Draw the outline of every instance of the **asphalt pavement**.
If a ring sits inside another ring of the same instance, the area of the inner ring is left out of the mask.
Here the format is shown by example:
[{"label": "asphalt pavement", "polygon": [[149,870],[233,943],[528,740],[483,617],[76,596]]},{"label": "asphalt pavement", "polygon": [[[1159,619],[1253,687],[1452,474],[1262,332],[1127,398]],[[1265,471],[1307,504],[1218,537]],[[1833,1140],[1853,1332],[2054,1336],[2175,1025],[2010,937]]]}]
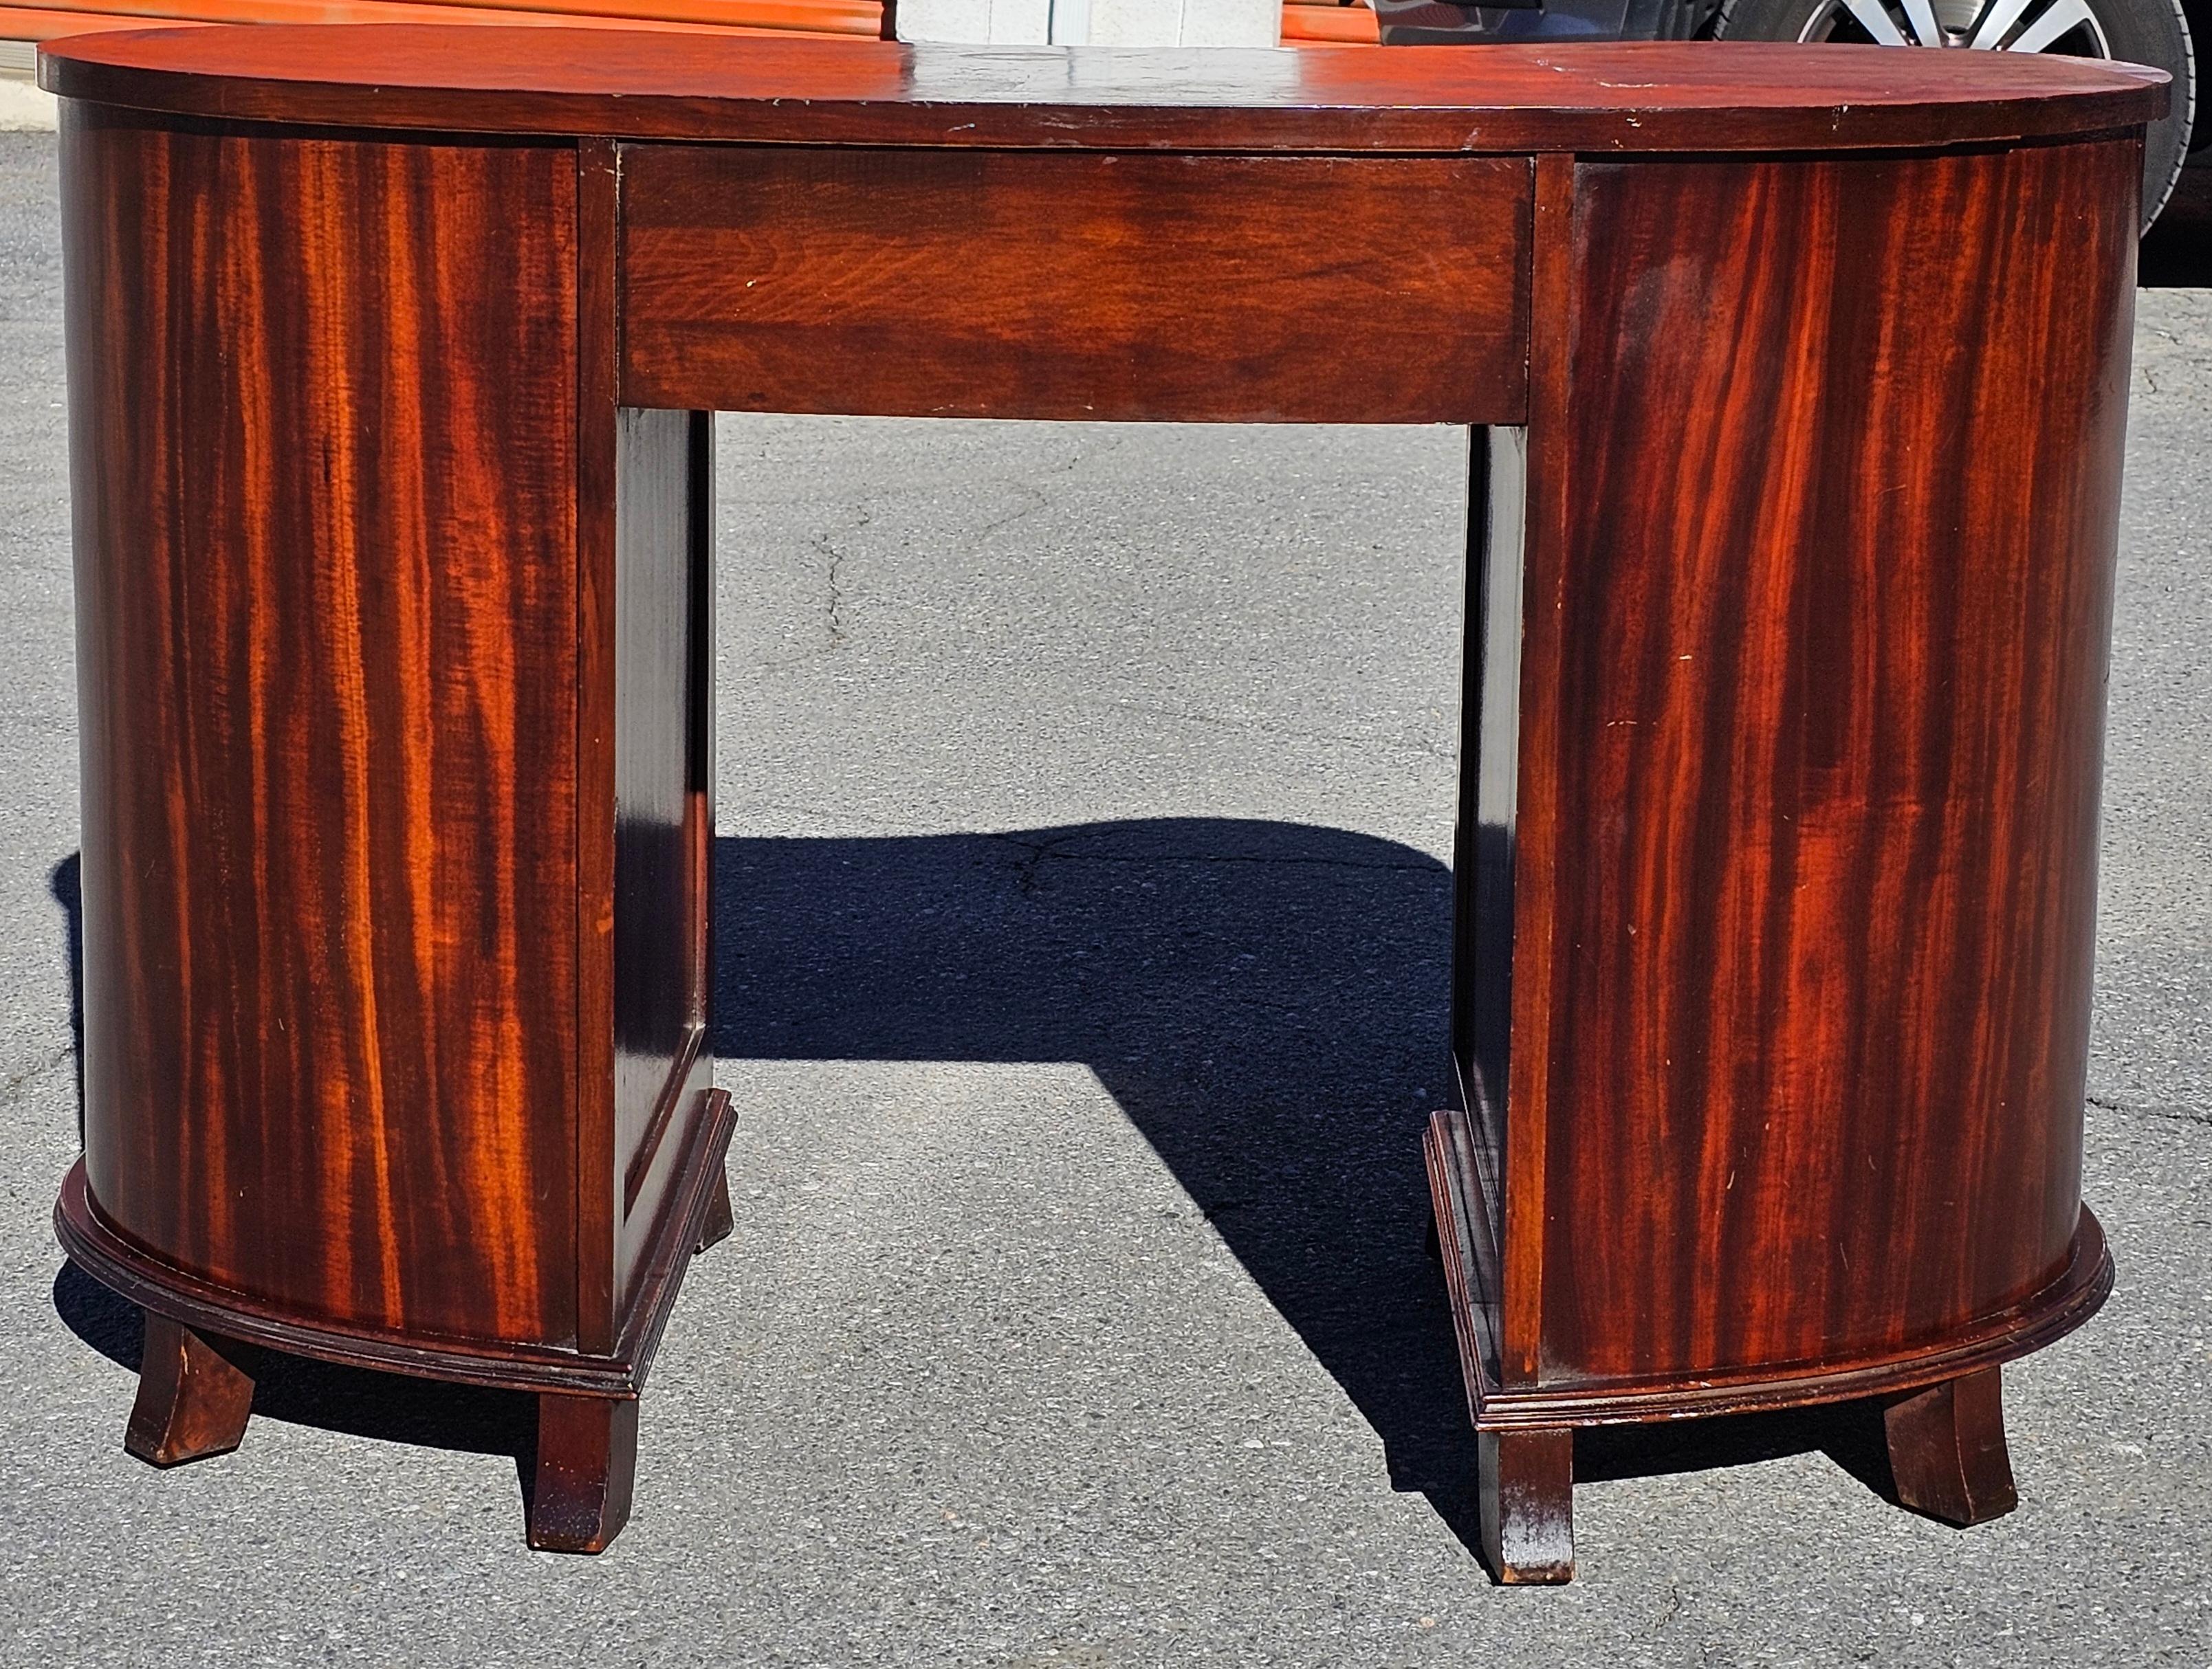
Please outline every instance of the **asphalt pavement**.
[{"label": "asphalt pavement", "polygon": [[720,1075],[741,1108],[731,1161],[737,1232],[692,1269],[646,1398],[633,1520],[599,1560],[527,1551],[516,1490],[526,1404],[302,1364],[269,1379],[240,1452],[164,1474],[123,1454],[139,1318],[63,1262],[49,1213],[78,1138],[68,935],[79,815],[53,138],[0,135],[0,1664],[911,1665],[1131,1669],[1142,1666],[2212,1665],[2212,288],[2141,293],[2111,707],[2087,1187],[2115,1246],[2120,1286],[2096,1321],[2007,1372],[2019,1512],[1965,1533],[1905,1514],[1858,1479],[1851,1419],[1774,1418],[1589,1443],[1578,1458],[1577,1582],[1553,1592],[1494,1589],[1470,1551],[1472,1460],[1440,1280],[1424,1257],[1418,1130],[1442,1089],[1465,438],[1448,429],[1152,428],[725,417],[719,425]]}]

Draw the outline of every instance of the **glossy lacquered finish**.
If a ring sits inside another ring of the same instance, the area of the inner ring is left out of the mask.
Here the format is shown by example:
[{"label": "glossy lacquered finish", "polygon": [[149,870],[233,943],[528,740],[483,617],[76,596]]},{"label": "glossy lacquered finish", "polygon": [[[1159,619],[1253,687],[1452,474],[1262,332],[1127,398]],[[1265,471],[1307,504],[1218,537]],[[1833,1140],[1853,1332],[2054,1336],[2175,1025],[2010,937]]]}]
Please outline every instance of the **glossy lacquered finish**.
[{"label": "glossy lacquered finish", "polygon": [[[1578,168],[1566,428],[1544,471],[1526,582],[1536,669],[1524,683],[1517,966],[1506,1140],[1522,1111],[1544,1126],[1540,1247],[1507,1223],[1509,1273],[1540,1264],[1542,1327],[1505,1338],[1507,1384],[1675,1378],[1908,1350],[2026,1299],[2060,1275],[2078,1227],[2106,670],[2132,314],[2131,141],[1975,155]],[[1668,446],[1643,444],[1663,412]],[[2066,238],[2029,236],[2028,215]]]},{"label": "glossy lacquered finish", "polygon": [[1117,420],[1520,422],[1525,416],[1529,164],[1525,159],[1050,155],[948,149],[712,148],[651,144],[621,148],[622,400],[641,406],[701,402],[726,410]]},{"label": "glossy lacquered finish", "polygon": [[85,729],[87,1155],[58,1211],[71,1254],[155,1315],[132,1447],[165,1460],[234,1443],[258,1345],[541,1394],[532,1540],[596,1551],[629,1510],[638,1392],[686,1259],[732,1228],[719,1159],[732,1116],[705,1049],[712,758],[708,408],[1224,421],[1441,421],[1498,426],[1477,449],[1454,1048],[1467,1089],[1429,1137],[1439,1236],[1482,1453],[1483,1539],[1502,1579],[1558,1581],[1572,1571],[1572,1426],[1864,1398],[1879,1403],[1901,1501],[1963,1523],[2010,1505],[1996,1369],[2087,1318],[2112,1275],[2078,1184],[2103,683],[2124,405],[2138,130],[2164,99],[2149,73],[2035,58],[1641,47],[1565,54],[1215,55],[641,45],[617,35],[393,29],[115,35],[49,53],[41,73],[61,94]]},{"label": "glossy lacquered finish", "polygon": [[726,38],[482,27],[465,41],[434,26],[158,30],[74,38],[44,50],[40,84],[65,98],[234,119],[470,133],[572,134],[720,143],[1100,149],[1506,154],[1810,149],[1994,142],[2123,129],[2164,113],[2166,78],[2148,68],[2040,55],[1931,54],[1754,43],[1613,43],[1565,48],[1499,45],[1478,53],[1016,48]]},{"label": "glossy lacquered finish", "polygon": [[[400,145],[339,137],[271,137],[70,103],[64,133],[85,806],[86,1160],[63,1206],[64,1238],[91,1269],[205,1339],[133,1420],[134,1447],[185,1459],[140,1431],[202,1423],[228,1338],[459,1380],[570,1393],[546,1441],[580,1429],[572,1403],[633,1400],[702,1214],[716,1192],[727,1117],[709,1102],[705,1032],[704,422],[679,412],[615,416],[611,310],[581,318],[583,200],[574,145]],[[537,1539],[585,1545],[550,1486],[532,1499],[572,1524]]]},{"label": "glossy lacquered finish", "polygon": [[84,785],[86,1167],[92,1193],[115,1229],[194,1274],[318,1320],[553,1344],[575,1338],[575,693],[534,670],[576,652],[574,153],[550,148],[398,147],[327,138],[285,143],[163,125],[70,104],[63,146]]},{"label": "glossy lacquered finish", "polygon": [[[1477,546],[1480,572],[1515,561],[1522,603],[1510,854],[1466,853],[1510,875],[1510,918],[1486,944],[1479,910],[1458,1049],[1469,1110],[1438,1115],[1429,1148],[1478,1426],[1497,1433],[1912,1393],[1907,1408],[1974,1408],[1981,1484],[1926,1483],[1926,1418],[1893,1410],[1887,1424],[1901,1500],[1964,1522],[2008,1507],[1996,1366],[2081,1323],[2111,1290],[2110,1258],[2080,1193],[2105,681],[2130,337],[2138,143],[2124,137],[1990,153],[1540,163],[1524,540],[1517,551]],[[1519,1532],[1509,1509],[1492,1555],[1514,1580],[1556,1580],[1555,1512],[1532,1508]]]}]

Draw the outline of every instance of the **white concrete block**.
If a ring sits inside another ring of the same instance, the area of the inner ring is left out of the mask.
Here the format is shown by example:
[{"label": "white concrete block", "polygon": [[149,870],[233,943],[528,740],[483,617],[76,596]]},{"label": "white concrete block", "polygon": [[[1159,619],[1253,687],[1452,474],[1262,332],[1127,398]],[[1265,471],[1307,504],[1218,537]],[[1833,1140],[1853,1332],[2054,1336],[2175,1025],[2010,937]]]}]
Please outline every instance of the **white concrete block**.
[{"label": "white concrete block", "polygon": [[1180,44],[1185,0],[1091,0],[1089,44],[1095,46],[1173,46]]},{"label": "white concrete block", "polygon": [[1021,45],[1046,45],[1051,40],[1052,0],[991,0],[989,40],[994,44]]},{"label": "white concrete block", "polygon": [[1279,42],[1281,0],[899,0],[896,15],[898,38],[916,42],[1130,46],[1273,46]]},{"label": "white concrete block", "polygon": [[52,131],[58,127],[58,98],[29,82],[10,76],[0,77],[0,131],[36,130]]},{"label": "white concrete block", "polygon": [[1091,0],[1051,0],[1050,39],[1052,44],[1062,46],[1081,46],[1090,42]]},{"label": "white concrete block", "polygon": [[896,15],[896,35],[902,41],[918,42],[988,44],[991,39],[993,0],[900,0]]},{"label": "white concrete block", "polygon": [[1280,44],[1281,0],[1184,0],[1179,43],[1187,46],[1273,47]]}]

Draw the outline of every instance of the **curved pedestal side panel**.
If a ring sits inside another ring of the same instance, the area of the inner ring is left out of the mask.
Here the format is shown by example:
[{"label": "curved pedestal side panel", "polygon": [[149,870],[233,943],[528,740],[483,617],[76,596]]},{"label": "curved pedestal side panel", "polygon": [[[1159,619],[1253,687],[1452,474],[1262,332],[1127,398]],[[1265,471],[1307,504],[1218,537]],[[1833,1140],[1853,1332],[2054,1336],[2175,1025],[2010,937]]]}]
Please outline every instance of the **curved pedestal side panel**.
[{"label": "curved pedestal side panel", "polygon": [[[2111,1288],[2110,1259],[2080,1193],[2106,659],[2125,417],[2140,141],[2099,135],[2072,143],[1929,154],[1538,160],[1523,543],[1476,542],[1477,597],[1521,598],[1515,676],[1469,669],[1486,741],[1497,682],[1511,699],[1510,752],[1462,785],[1462,827],[1508,834],[1510,955],[1459,970],[1462,1014],[1506,1012],[1504,1042],[1463,1024],[1455,1045],[1468,1110],[1437,1115],[1427,1146],[1474,1422],[1485,1552],[1503,1581],[1564,1581],[1572,1574],[1571,1428],[1863,1399],[1879,1404],[1899,1502],[1961,1524],[2010,1509],[1998,1367],[2087,1320]],[[1483,804],[1496,766],[1512,803]]]},{"label": "curved pedestal side panel", "polygon": [[2105,140],[1930,155],[1578,163],[1562,215],[1565,341],[1534,375],[1510,1052],[1504,1163],[1501,1388],[1548,1395],[1760,1376],[1785,1364],[1897,1359],[2048,1295],[2084,1254],[2080,1186],[2106,666],[2130,338],[2137,143]]},{"label": "curved pedestal side panel", "polygon": [[575,942],[575,152],[556,146],[401,143],[223,130],[64,101],[62,167],[83,787],[85,1174],[102,1217],[165,1265],[303,1323],[556,1346],[576,1338]]}]

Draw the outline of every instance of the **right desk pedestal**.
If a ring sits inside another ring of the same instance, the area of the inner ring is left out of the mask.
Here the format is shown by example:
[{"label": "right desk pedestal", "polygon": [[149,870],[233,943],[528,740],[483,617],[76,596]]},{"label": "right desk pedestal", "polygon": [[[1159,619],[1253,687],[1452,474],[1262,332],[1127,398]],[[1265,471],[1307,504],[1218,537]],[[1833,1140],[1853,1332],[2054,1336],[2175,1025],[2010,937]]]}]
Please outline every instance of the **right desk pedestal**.
[{"label": "right desk pedestal", "polygon": [[1539,160],[1528,428],[1477,435],[1454,1029],[1462,1107],[1437,1114],[1426,1140],[1432,1191],[1480,1447],[1486,1551],[1504,1581],[1560,1581],[1571,1573],[1572,1428],[1853,1399],[1879,1400],[1900,1502],[1960,1523],[2011,1508],[1997,1368],[2085,1320],[2111,1289],[2112,1263],[2080,1191],[2106,660],[2131,329],[2138,141],[2126,137],[2008,149],[1751,160]]}]

